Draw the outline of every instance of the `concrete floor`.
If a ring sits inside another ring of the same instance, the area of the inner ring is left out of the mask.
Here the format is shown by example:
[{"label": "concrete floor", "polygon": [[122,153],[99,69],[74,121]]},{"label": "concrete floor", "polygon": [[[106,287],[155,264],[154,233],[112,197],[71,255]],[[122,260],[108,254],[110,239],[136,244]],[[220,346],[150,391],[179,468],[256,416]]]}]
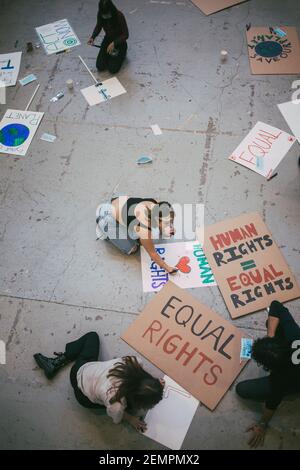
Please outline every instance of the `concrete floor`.
[{"label": "concrete floor", "polygon": [[[46,114],[25,158],[0,155],[0,338],[7,344],[7,364],[0,366],[0,449],[159,449],[164,448],[124,425],[116,427],[107,416],[80,407],[74,400],[66,370],[50,385],[35,365],[31,355],[38,351],[51,354],[55,350],[61,350],[66,342],[90,330],[97,330],[101,337],[101,356],[106,359],[129,353],[130,349],[119,338],[121,332],[132,323],[152,295],[142,293],[139,257],[124,258],[103,242],[95,243],[95,205],[107,198],[116,186],[119,193],[155,197],[181,203],[205,203],[206,224],[249,211],[260,211],[294,273],[300,280],[298,144],[294,146],[278,168],[279,175],[271,181],[229,161],[227,157],[258,119],[289,131],[275,104],[291,99],[292,76],[254,76],[250,75],[245,38],[245,23],[300,25],[299,0],[253,0],[206,18],[189,0],[164,3],[145,0],[116,0],[128,19],[130,34],[128,60],[118,76],[128,93],[103,105],[88,108],[79,90],[91,84],[90,78],[78,60],[78,54],[82,55],[94,71],[96,49],[84,45],[94,27],[97,7],[97,0],[14,0],[1,0],[0,52],[13,51],[16,39],[24,52],[19,77],[35,72],[42,87],[32,107]],[[247,439],[243,430],[259,417],[260,406],[241,403],[231,388],[214,413],[200,405],[183,444],[183,449],[247,449]],[[27,41],[37,42],[34,27],[67,17],[83,44],[69,53],[47,57],[41,48],[27,55],[25,45]],[[266,440],[266,449],[300,449],[300,399],[284,403],[276,414]],[[217,287],[192,290],[192,294],[225,317],[230,318]],[[36,85],[9,87],[6,106],[23,110]],[[264,334],[265,311],[234,322],[256,337]],[[149,153],[154,159],[152,166],[140,168],[135,165],[137,157]],[[252,362],[241,374],[241,378],[253,377],[262,373]],[[52,144],[38,140],[42,132],[54,133],[59,138]],[[299,300],[287,304],[300,323]],[[158,122],[164,134],[156,138],[148,127]],[[65,82],[69,77],[77,81],[73,94],[66,91]],[[65,90],[65,97],[56,104],[48,100],[60,90]],[[220,49],[229,50],[229,61],[220,66]],[[149,370],[161,375],[150,363]]]}]

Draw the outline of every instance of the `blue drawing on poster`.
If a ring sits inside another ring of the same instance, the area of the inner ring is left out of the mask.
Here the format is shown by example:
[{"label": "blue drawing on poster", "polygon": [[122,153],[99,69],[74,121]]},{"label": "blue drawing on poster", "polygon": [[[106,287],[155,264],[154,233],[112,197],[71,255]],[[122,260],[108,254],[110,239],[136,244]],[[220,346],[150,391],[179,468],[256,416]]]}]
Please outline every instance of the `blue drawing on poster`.
[{"label": "blue drawing on poster", "polygon": [[11,60],[8,60],[7,65],[3,67],[1,67],[1,70],[9,70],[14,69],[14,66],[9,65],[11,64]]},{"label": "blue drawing on poster", "polygon": [[29,136],[30,132],[27,126],[20,124],[16,123],[12,123],[5,126],[0,130],[0,143],[5,146],[10,147],[16,147],[22,145],[26,141]]},{"label": "blue drawing on poster", "polygon": [[255,52],[260,56],[262,57],[271,58],[276,57],[281,55],[283,51],[283,49],[282,45],[277,42],[273,41],[265,41],[258,44],[257,44],[255,48]]}]

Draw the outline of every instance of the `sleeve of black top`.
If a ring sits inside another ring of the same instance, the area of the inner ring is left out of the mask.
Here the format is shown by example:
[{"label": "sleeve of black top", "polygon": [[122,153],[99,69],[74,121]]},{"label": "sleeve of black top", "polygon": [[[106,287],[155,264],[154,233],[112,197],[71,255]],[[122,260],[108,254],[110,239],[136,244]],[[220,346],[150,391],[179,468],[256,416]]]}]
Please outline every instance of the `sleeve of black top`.
[{"label": "sleeve of black top", "polygon": [[102,18],[99,12],[98,11],[97,19],[97,23],[95,27],[91,37],[94,39],[99,35],[101,31],[103,26],[102,19]]},{"label": "sleeve of black top", "polygon": [[288,343],[290,343],[297,339],[300,339],[300,328],[295,321],[287,308],[283,306],[283,304],[277,301],[273,301],[270,306],[269,316],[275,317],[279,319],[279,323],[282,330],[285,338]]},{"label": "sleeve of black top", "polygon": [[129,33],[127,23],[125,18],[123,14],[120,11],[119,15],[120,29],[120,35],[116,38],[114,39],[114,43],[116,47],[121,44],[125,42],[128,38],[129,37]]}]

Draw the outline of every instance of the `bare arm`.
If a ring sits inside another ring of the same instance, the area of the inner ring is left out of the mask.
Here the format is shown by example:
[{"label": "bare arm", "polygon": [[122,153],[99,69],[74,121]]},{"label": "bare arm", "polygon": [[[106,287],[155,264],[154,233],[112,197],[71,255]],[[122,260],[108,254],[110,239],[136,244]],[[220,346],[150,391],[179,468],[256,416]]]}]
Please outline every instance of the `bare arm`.
[{"label": "bare arm", "polygon": [[145,422],[142,419],[132,415],[124,411],[123,420],[127,422],[131,425],[138,431],[144,432],[147,428],[147,426]]},{"label": "bare arm", "polygon": [[151,258],[155,263],[170,274],[174,274],[178,271],[177,268],[169,266],[161,257],[156,251],[153,242],[150,238],[146,238],[142,237],[144,238],[140,238],[141,245],[144,247]]},{"label": "bare arm", "polygon": [[267,336],[270,337],[275,337],[276,331],[280,321],[279,318],[271,316],[269,316],[267,322]]}]

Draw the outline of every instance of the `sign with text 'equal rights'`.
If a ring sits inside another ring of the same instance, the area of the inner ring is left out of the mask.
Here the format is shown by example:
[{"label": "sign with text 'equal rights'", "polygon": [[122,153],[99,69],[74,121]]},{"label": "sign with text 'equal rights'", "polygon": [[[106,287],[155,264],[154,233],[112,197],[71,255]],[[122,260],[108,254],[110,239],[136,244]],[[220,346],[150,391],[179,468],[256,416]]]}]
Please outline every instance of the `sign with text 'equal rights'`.
[{"label": "sign with text 'equal rights'", "polygon": [[241,338],[246,336],[243,332],[235,327],[229,322],[191,296],[191,294],[169,281],[164,287],[151,301],[128,329],[122,334],[121,338],[210,409],[213,411],[244,366],[246,362],[240,363]]},{"label": "sign with text 'equal rights'", "polygon": [[[202,248],[198,241],[189,241],[187,242],[179,242],[159,244],[155,244],[156,251],[169,266],[177,267],[178,271],[176,275],[172,277],[172,282],[182,288],[192,288],[210,286],[216,285],[212,271],[205,256]],[[170,276],[166,271],[158,266],[150,257],[145,249],[141,246],[141,260],[143,287],[143,292],[158,292],[168,281]]]},{"label": "sign with text 'equal rights'", "polygon": [[268,307],[274,299],[283,302],[300,297],[300,288],[275,242],[272,235],[258,213],[243,214],[239,217],[214,224],[205,228],[203,248],[216,280],[232,318],[236,318]]},{"label": "sign with text 'equal rights'", "polygon": [[296,140],[295,137],[287,133],[267,124],[258,121],[255,126],[236,149],[228,158],[233,161],[242,165],[254,171],[267,178],[271,177],[274,171],[291,147]]}]

